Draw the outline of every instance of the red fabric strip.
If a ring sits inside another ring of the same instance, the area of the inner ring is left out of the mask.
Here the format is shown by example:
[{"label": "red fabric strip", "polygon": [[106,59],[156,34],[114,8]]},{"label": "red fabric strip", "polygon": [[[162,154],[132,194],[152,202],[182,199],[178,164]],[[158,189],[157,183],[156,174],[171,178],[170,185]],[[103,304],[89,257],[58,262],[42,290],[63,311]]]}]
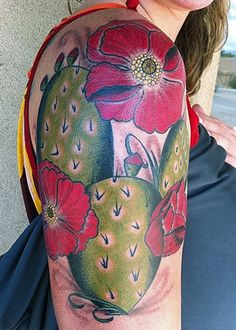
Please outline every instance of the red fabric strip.
[{"label": "red fabric strip", "polygon": [[187,104],[189,116],[190,121],[191,133],[190,147],[192,148],[195,147],[199,140],[199,132],[198,128],[199,124],[199,118],[195,111],[192,108],[188,96],[187,98]]},{"label": "red fabric strip", "polygon": [[23,173],[20,179],[20,183],[22,191],[23,197],[24,202],[27,215],[28,219],[30,223],[33,221],[38,214],[33,201],[29,190],[25,172],[25,170],[23,170]]},{"label": "red fabric strip", "polygon": [[134,10],[136,10],[136,9],[139,4],[139,0],[127,0],[126,4],[127,8]]}]

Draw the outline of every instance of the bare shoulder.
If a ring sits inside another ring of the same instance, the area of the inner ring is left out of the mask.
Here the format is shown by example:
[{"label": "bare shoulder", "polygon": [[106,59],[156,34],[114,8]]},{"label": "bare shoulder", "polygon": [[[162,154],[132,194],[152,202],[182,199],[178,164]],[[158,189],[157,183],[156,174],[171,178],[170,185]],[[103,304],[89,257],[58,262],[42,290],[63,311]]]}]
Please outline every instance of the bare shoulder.
[{"label": "bare shoulder", "polygon": [[[77,48],[79,52],[79,56],[78,61],[85,66],[91,65],[91,61],[88,61],[87,53],[87,48],[88,38],[99,28],[109,23],[119,20],[130,21],[140,19],[145,20],[142,16],[137,13],[130,10],[119,8],[114,9],[106,9],[92,12],[77,18],[70,23],[65,25],[50,41],[44,51],[38,64],[33,83],[34,88],[32,90],[29,104],[30,108],[29,114],[31,138],[35,147],[36,129],[38,112],[42,95],[41,84],[46,75],[49,78],[53,76],[55,72],[55,64],[57,59],[60,54],[64,54],[65,58],[74,48]],[[94,4],[99,2],[94,2]]]}]

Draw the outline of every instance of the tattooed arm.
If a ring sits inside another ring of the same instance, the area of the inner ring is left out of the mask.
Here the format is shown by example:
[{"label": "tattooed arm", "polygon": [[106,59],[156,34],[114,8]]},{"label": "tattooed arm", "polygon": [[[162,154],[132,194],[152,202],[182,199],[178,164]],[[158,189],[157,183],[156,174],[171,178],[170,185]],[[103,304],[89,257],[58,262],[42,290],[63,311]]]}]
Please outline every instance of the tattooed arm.
[{"label": "tattooed arm", "polygon": [[37,125],[36,144],[45,242],[48,255],[51,286],[56,316],[60,329],[131,329],[180,329],[180,287],[182,243],[184,239],[186,216],[186,181],[189,151],[189,144],[185,98],[185,77],[183,64],[178,51],[170,39],[153,25],[142,18],[138,14],[116,9],[90,14],[89,20],[84,16],[69,24],[58,33],[43,54],[36,73],[30,104],[32,137],[34,133],[33,127]]}]

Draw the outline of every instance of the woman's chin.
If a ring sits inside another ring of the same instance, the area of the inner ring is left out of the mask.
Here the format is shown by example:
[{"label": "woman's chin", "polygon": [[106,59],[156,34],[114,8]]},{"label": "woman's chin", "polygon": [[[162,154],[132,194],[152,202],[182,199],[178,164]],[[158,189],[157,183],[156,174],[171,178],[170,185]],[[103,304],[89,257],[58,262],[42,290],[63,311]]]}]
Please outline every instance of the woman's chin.
[{"label": "woman's chin", "polygon": [[196,10],[201,9],[210,5],[214,0],[170,0],[170,4],[171,2],[179,7],[192,11]]}]

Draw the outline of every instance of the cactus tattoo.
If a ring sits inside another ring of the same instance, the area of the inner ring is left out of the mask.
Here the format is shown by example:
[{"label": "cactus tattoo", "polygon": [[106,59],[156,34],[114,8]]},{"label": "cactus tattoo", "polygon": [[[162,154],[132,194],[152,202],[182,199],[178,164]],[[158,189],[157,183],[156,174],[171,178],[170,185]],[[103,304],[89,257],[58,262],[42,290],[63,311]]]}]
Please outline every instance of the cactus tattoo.
[{"label": "cactus tattoo", "polygon": [[149,289],[157,273],[162,259],[178,251],[184,239],[186,224],[186,182],[189,153],[188,133],[185,121],[185,78],[183,64],[180,54],[171,40],[153,25],[143,20],[129,21],[115,20],[89,33],[87,38],[86,61],[80,59],[80,49],[76,47],[68,52],[59,54],[55,61],[53,76],[45,75],[40,86],[42,96],[39,110],[37,132],[37,153],[40,189],[43,212],[43,224],[47,251],[50,258],[55,261],[63,257],[67,259],[72,274],[78,286],[78,290],[69,294],[68,299],[69,307],[80,310],[89,301],[94,304],[93,316],[98,322],[109,323],[117,316],[130,314]]},{"label": "cactus tattoo", "polygon": [[96,182],[113,175],[113,150],[112,131],[110,122],[106,122],[101,119],[93,103],[88,103],[84,96],[83,85],[89,71],[77,65],[73,65],[79,55],[77,49],[73,49],[67,57],[67,66],[64,67],[65,57],[63,53],[59,55],[54,67],[56,73],[49,79],[46,75],[41,84],[41,90],[44,92],[40,106],[38,121],[37,153],[39,162],[46,159],[60,166],[60,169],[72,179],[81,181],[86,185]]}]

